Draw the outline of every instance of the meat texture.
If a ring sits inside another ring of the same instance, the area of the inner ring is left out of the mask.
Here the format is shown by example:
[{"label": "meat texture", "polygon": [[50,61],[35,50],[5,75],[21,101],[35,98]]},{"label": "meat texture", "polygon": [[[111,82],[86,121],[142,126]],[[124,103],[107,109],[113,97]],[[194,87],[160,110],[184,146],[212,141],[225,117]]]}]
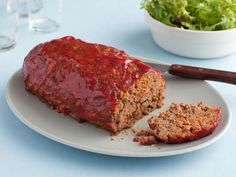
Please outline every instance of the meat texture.
[{"label": "meat texture", "polygon": [[141,143],[139,144],[147,145],[154,144],[160,142],[171,144],[176,143],[182,143],[199,139],[205,136],[209,135],[214,131],[218,124],[221,118],[221,111],[220,107],[213,107],[205,105],[201,102],[196,105],[182,103],[180,104],[172,103],[170,107],[166,111],[162,112],[157,116],[151,117],[148,121],[149,127],[150,125],[150,130],[143,130],[137,133],[137,137],[133,140]]}]

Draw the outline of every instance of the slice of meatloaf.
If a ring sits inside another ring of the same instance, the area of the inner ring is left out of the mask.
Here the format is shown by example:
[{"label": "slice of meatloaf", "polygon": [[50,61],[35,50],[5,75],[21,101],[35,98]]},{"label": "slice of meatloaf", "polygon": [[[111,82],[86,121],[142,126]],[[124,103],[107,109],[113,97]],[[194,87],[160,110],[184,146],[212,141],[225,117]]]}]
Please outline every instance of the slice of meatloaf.
[{"label": "slice of meatloaf", "polygon": [[179,104],[172,103],[168,110],[162,112],[157,116],[151,117],[148,121],[151,130],[147,131],[143,130],[137,134],[137,136],[134,140],[139,142],[144,145],[148,145],[157,143],[159,141],[165,143],[183,143],[185,142],[199,139],[212,133],[218,124],[220,120],[221,116],[221,109],[218,107],[214,107],[206,106],[201,102],[196,105],[188,104],[183,103]]},{"label": "slice of meatloaf", "polygon": [[23,74],[26,90],[37,96],[41,100],[57,111],[71,116],[80,121],[86,121],[100,126],[114,133],[121,131],[122,129],[131,127],[136,121],[157,108],[159,108],[163,105],[166,85],[162,76],[159,72],[152,69],[137,59],[129,56],[124,52],[104,45],[87,43],[73,37],[66,37],[41,44],[31,50],[24,60],[23,69]]}]

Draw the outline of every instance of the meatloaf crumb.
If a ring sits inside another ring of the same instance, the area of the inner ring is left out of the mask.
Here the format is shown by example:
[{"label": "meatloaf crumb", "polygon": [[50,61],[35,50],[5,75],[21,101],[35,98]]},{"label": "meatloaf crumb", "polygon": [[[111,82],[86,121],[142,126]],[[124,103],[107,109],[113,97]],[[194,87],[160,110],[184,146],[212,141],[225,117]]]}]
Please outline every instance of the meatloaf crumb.
[{"label": "meatloaf crumb", "polygon": [[141,131],[136,133],[136,135],[133,140],[134,142],[138,142],[142,145],[148,145],[157,144],[158,142],[154,135],[152,130],[141,130]]},{"label": "meatloaf crumb", "polygon": [[136,141],[140,142],[140,144],[147,145],[154,144],[158,141],[165,143],[171,144],[176,143],[182,143],[199,139],[212,133],[218,124],[221,118],[221,110],[219,107],[215,107],[207,106],[201,102],[196,105],[180,103],[180,104],[172,103],[170,107],[165,112],[161,112],[158,116],[154,116],[149,119],[148,122],[150,130],[144,130],[136,134],[135,142]]}]

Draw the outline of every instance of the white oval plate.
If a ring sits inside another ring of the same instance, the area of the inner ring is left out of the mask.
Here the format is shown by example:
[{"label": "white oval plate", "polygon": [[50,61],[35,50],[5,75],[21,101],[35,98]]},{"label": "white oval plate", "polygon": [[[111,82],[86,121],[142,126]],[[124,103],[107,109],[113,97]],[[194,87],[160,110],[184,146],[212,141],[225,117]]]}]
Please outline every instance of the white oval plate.
[{"label": "white oval plate", "polygon": [[[204,81],[185,79],[170,76],[166,76],[167,86],[167,95],[164,106],[160,109],[162,110],[166,109],[172,102],[196,103],[200,101],[210,105],[220,106],[222,109],[222,119],[216,129],[211,135],[195,141],[182,144],[174,144],[170,145],[164,144],[160,144],[153,146],[142,146],[137,143],[133,142],[133,135],[131,130],[125,130],[115,137],[111,137],[108,132],[87,123],[79,123],[73,119],[69,118],[50,109],[36,97],[26,91],[25,90],[22,75],[19,69],[10,79],[7,85],[5,94],[7,102],[11,109],[20,120],[29,127],[39,133],[51,139],[69,146],[88,151],[109,155],[133,157],[152,157],[167,156],[185,153],[203,148],[217,141],[226,131],[230,123],[230,113],[227,104],[219,93],[210,85]],[[146,128],[147,124],[146,122],[150,115],[156,114],[160,111],[156,109],[153,113],[136,123],[134,127],[139,129]],[[143,61],[147,61],[147,59],[142,58]],[[155,60],[148,60],[153,62]]]}]

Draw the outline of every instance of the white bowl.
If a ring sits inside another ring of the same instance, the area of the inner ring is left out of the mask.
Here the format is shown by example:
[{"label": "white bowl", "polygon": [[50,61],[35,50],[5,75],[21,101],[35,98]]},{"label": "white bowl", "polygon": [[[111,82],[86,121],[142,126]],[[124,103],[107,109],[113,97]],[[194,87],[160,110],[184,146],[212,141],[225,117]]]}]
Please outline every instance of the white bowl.
[{"label": "white bowl", "polygon": [[236,28],[228,30],[214,31],[198,31],[182,29],[169,26],[162,23],[156,20],[150,16],[148,12],[145,12],[145,20],[148,25],[149,26],[154,40],[159,46],[165,50],[178,55],[186,57],[195,58],[199,58],[203,59],[220,57],[228,55],[236,51]]}]

